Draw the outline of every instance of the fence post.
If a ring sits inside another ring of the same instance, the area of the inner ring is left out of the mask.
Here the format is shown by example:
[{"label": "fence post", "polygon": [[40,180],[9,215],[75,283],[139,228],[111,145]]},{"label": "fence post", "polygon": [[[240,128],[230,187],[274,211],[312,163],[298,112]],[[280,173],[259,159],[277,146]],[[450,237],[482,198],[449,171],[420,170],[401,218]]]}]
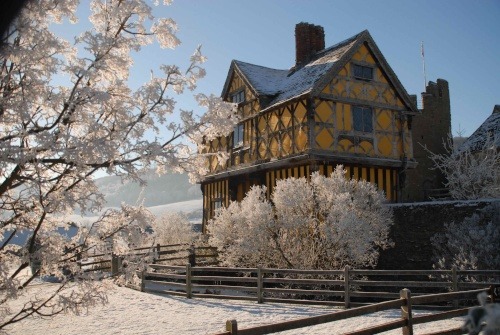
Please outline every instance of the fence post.
[{"label": "fence post", "polygon": [[[454,292],[458,292],[458,281],[457,268],[458,267],[454,266],[452,268],[452,291]],[[456,310],[458,307],[459,303],[458,299],[454,299],[456,300],[453,300],[453,306]]]},{"label": "fence post", "polygon": [[400,291],[400,298],[405,300],[405,304],[401,306],[401,314],[403,319],[406,320],[406,325],[402,327],[402,334],[405,335],[413,335],[413,328],[412,311],[411,294],[410,290],[406,289],[404,289]]},{"label": "fence post", "polygon": [[188,261],[191,266],[196,266],[196,258],[195,249],[194,245],[191,245],[189,249]]},{"label": "fence post", "polygon": [[141,278],[140,276],[141,281],[140,286],[140,290],[141,292],[145,292],[145,279],[146,269],[145,269],[141,271]]},{"label": "fence post", "polygon": [[226,323],[226,331],[228,331],[232,334],[230,335],[237,335],[238,333],[237,321],[235,320],[227,320]]},{"label": "fence post", "polygon": [[188,263],[186,266],[186,296],[189,300],[190,299],[192,298],[192,294],[191,275],[191,265]]},{"label": "fence post", "polygon": [[154,249],[153,264],[155,264],[160,258],[160,253],[161,247],[159,243],[158,243]]},{"label": "fence post", "polygon": [[116,276],[119,272],[119,258],[116,254],[112,253],[111,258],[111,270],[112,276]]},{"label": "fence post", "polygon": [[344,294],[345,308],[348,309],[350,308],[350,291],[349,274],[349,270],[350,270],[349,266],[345,266],[344,273]]},{"label": "fence post", "polygon": [[262,268],[259,266],[257,269],[257,301],[259,304],[263,302],[263,279]]}]

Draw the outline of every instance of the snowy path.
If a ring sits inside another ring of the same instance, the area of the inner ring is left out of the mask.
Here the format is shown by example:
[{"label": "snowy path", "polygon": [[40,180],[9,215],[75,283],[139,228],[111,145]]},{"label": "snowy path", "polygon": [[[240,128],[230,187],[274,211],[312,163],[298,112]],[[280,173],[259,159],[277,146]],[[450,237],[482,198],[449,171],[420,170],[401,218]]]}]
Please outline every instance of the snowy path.
[{"label": "snowy path", "polygon": [[[236,319],[240,329],[269,323],[333,312],[335,308],[319,306],[287,305],[283,304],[258,304],[253,302],[233,301],[209,299],[193,299],[189,300],[182,297],[162,296],[149,293],[142,293],[126,288],[119,287],[109,293],[109,304],[102,306],[97,306],[85,315],[78,316],[70,315],[60,315],[50,319],[30,318],[9,328],[6,333],[23,335],[30,334],[64,335],[73,334],[111,334],[211,334],[223,331],[226,319]],[[387,322],[391,319],[399,316],[399,311],[395,310],[370,315],[281,333],[286,335],[299,334],[340,334],[350,331]],[[463,323],[459,318],[453,320],[435,323],[425,326],[427,331],[444,329],[459,326]],[[384,334],[401,334],[401,330],[395,330]],[[416,327],[417,333],[422,331],[422,324]]]}]

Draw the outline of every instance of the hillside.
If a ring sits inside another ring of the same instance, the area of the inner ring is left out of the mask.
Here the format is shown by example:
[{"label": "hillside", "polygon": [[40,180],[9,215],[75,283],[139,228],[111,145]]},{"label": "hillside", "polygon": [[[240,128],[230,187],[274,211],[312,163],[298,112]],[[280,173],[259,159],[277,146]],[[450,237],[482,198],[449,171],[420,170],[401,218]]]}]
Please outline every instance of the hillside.
[{"label": "hillside", "polygon": [[119,177],[111,176],[100,178],[96,180],[96,184],[104,195],[106,200],[106,207],[118,207],[123,202],[130,204],[136,204],[144,199],[144,205],[148,207],[162,205],[190,200],[201,199],[202,195],[199,185],[189,183],[188,176],[184,174],[167,174],[159,176],[151,172],[145,178],[148,184],[143,188],[137,183],[126,181],[122,183]]}]

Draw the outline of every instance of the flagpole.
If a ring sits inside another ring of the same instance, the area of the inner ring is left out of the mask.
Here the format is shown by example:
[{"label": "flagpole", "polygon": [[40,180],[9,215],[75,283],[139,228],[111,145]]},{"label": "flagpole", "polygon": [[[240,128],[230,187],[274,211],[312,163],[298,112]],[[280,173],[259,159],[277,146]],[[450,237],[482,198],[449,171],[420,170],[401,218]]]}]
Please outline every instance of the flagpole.
[{"label": "flagpole", "polygon": [[423,66],[424,84],[424,93],[426,90],[427,81],[426,76],[426,68],[425,63],[424,48],[424,44],[422,40],[421,45],[421,53]]}]

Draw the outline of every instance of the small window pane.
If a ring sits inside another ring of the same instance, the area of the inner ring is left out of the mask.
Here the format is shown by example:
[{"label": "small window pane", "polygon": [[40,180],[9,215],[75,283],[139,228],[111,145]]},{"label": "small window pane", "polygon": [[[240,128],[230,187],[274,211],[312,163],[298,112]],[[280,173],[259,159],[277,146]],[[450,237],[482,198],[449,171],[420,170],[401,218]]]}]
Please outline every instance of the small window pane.
[{"label": "small window pane", "polygon": [[354,130],[358,131],[362,131],[363,129],[363,120],[362,109],[359,107],[354,107],[353,110],[353,118]]},{"label": "small window pane", "polygon": [[373,78],[373,68],[367,66],[355,65],[354,66],[354,77],[358,78],[359,79],[372,80]]},{"label": "small window pane", "polygon": [[361,66],[355,65],[354,68],[354,76],[357,77],[362,77],[363,73],[362,68]]},{"label": "small window pane", "polygon": [[240,125],[235,126],[234,130],[233,143],[233,147],[238,147],[243,145],[244,131],[244,125],[242,124],[238,124]]},{"label": "small window pane", "polygon": [[369,67],[363,67],[363,78],[368,79],[373,79],[373,69]]},{"label": "small window pane", "polygon": [[367,108],[364,108],[363,111],[363,131],[368,132],[372,132],[373,128],[372,116],[372,112],[371,109]]},{"label": "small window pane", "polygon": [[370,107],[365,107],[353,106],[353,127],[355,131],[368,132],[373,132],[373,122],[372,111]]},{"label": "small window pane", "polygon": [[245,94],[244,90],[242,90],[232,95],[232,102],[235,103],[239,103],[244,102],[245,98]]}]

